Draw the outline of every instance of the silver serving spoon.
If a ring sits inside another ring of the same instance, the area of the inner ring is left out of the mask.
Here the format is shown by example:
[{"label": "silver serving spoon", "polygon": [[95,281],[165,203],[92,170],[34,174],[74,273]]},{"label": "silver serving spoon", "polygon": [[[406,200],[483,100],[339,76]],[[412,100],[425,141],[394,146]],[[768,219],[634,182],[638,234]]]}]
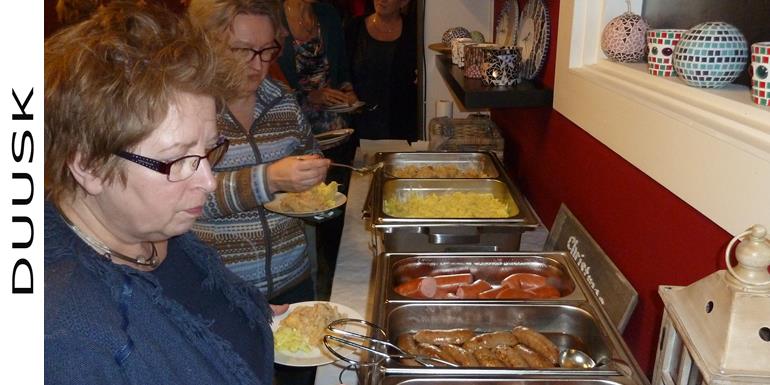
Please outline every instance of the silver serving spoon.
[{"label": "silver serving spoon", "polygon": [[354,167],[349,165],[337,163],[331,163],[330,166],[332,166],[348,168],[356,172],[364,174],[377,171],[385,165],[382,161],[377,163],[361,167]]},{"label": "silver serving spoon", "polygon": [[579,350],[575,349],[565,349],[560,352],[559,357],[559,361],[560,367],[566,368],[581,369],[588,369],[596,367],[596,362],[587,354]]}]

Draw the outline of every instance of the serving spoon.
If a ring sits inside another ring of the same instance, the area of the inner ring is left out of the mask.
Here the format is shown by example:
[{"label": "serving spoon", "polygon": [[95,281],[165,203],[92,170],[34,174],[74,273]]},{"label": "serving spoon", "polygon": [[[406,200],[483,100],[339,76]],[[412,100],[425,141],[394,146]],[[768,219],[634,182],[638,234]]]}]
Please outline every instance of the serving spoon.
[{"label": "serving spoon", "polygon": [[384,162],[380,162],[361,167],[356,167],[345,164],[337,163],[331,163],[330,166],[334,166],[339,167],[348,168],[356,172],[363,174],[374,172],[378,170],[384,166]]},{"label": "serving spoon", "polygon": [[582,351],[575,349],[565,349],[560,352],[559,357],[559,363],[560,367],[566,368],[581,369],[590,369],[596,367],[596,362],[587,354]]}]

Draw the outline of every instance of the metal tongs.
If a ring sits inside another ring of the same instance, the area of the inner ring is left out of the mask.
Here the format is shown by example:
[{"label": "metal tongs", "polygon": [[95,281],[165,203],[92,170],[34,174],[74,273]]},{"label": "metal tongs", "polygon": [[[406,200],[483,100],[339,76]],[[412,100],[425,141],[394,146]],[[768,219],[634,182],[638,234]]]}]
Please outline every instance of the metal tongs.
[{"label": "metal tongs", "polygon": [[[387,341],[387,333],[380,327],[365,320],[345,318],[334,321],[327,326],[327,330],[333,334],[328,334],[324,335],[323,340],[325,346],[334,356],[348,363],[353,367],[364,367],[376,365],[383,360],[373,360],[370,362],[361,362],[345,356],[336,350],[331,341],[368,352],[375,356],[386,360],[393,359],[403,360],[408,359],[412,359],[426,367],[436,367],[435,363],[453,367],[459,367],[456,364],[434,357],[419,355],[413,355],[406,352],[397,346]],[[373,334],[378,334],[382,337],[376,338],[371,335],[360,334],[352,331],[343,329],[341,325],[361,325],[373,331]],[[393,354],[387,353],[388,348],[398,353]]]}]

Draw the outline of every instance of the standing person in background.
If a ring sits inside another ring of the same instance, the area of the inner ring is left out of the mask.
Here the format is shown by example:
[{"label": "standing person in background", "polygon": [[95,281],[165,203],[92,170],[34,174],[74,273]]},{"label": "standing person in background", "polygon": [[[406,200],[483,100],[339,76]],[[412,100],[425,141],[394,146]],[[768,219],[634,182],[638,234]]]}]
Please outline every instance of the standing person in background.
[{"label": "standing person in background", "polygon": [[[339,16],[332,5],[311,0],[284,0],[283,5],[289,32],[284,41],[282,53],[278,61],[281,69],[292,88],[296,90],[300,104],[311,125],[314,134],[350,126],[345,115],[326,110],[330,106],[342,104],[354,104],[358,99],[352,89],[346,60],[344,34]],[[340,215],[317,227],[317,249],[320,274],[318,288],[324,298],[329,294],[341,236],[344,219],[344,215]],[[355,140],[349,140],[342,144],[324,151],[324,155],[337,163],[351,164],[357,143]],[[334,166],[329,173],[326,183],[334,181],[340,184],[340,192],[346,193],[350,177],[350,170]]]},{"label": "standing person in background", "polygon": [[367,105],[378,107],[356,114],[354,124],[359,138],[372,139],[403,139],[414,142],[417,138],[417,117],[416,26],[414,16],[401,14],[409,7],[409,0],[374,0],[374,13],[364,17],[355,18],[346,28],[346,40],[352,75],[354,90]]},{"label": "standing person in background", "polygon": [[[192,229],[200,238],[217,249],[229,269],[264,293],[273,304],[280,304],[315,300],[315,294],[307,241],[302,220],[266,210],[262,205],[274,199],[273,193],[280,191],[296,192],[306,190],[323,181],[330,161],[320,157],[320,149],[294,96],[284,85],[267,76],[270,63],[278,57],[285,31],[282,27],[281,6],[278,0],[192,0],[188,7],[190,19],[209,33],[212,38],[225,44],[237,55],[248,80],[237,97],[228,100],[226,106],[217,116],[217,125],[220,133],[230,141],[230,147],[220,165],[216,167],[218,190],[209,196],[203,214]],[[312,383],[315,368],[293,368],[276,365],[277,383],[297,385]]]},{"label": "standing person in background", "polygon": [[333,6],[313,0],[284,0],[283,5],[289,32],[283,43],[283,50],[278,62],[291,87],[297,91],[299,102],[311,124],[314,135],[327,131],[349,126],[340,114],[325,110],[325,107],[342,104],[354,104],[358,99],[352,89],[345,50],[344,34],[339,16]]}]

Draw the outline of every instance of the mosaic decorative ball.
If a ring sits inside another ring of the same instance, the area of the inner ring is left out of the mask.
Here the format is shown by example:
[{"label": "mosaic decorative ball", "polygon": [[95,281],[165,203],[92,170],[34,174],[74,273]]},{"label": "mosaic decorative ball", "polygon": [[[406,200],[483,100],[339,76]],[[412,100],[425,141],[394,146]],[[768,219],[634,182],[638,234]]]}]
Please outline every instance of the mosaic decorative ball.
[{"label": "mosaic decorative ball", "polygon": [[619,16],[612,19],[605,27],[602,34],[601,45],[602,50],[607,57],[611,60],[624,63],[635,62],[639,62],[643,60],[645,54],[646,40],[646,34],[649,27],[647,22],[639,15],[627,12]]},{"label": "mosaic decorative ball", "polygon": [[471,37],[475,43],[483,43],[485,42],[485,38],[483,34],[479,31],[472,31],[471,33]]},{"label": "mosaic decorative ball", "polygon": [[690,86],[706,88],[719,88],[731,83],[738,77],[745,68],[748,60],[748,47],[745,38],[737,28],[724,22],[707,22],[695,26],[685,33],[675,48],[674,57],[674,68],[681,78]]},{"label": "mosaic decorative ball", "polygon": [[449,47],[452,39],[459,38],[471,38],[471,34],[466,28],[462,27],[453,27],[444,32],[442,36],[442,41],[445,46]]},{"label": "mosaic decorative ball", "polygon": [[770,42],[760,42],[752,44],[752,56],[752,100],[757,104],[763,106],[770,106]]}]

